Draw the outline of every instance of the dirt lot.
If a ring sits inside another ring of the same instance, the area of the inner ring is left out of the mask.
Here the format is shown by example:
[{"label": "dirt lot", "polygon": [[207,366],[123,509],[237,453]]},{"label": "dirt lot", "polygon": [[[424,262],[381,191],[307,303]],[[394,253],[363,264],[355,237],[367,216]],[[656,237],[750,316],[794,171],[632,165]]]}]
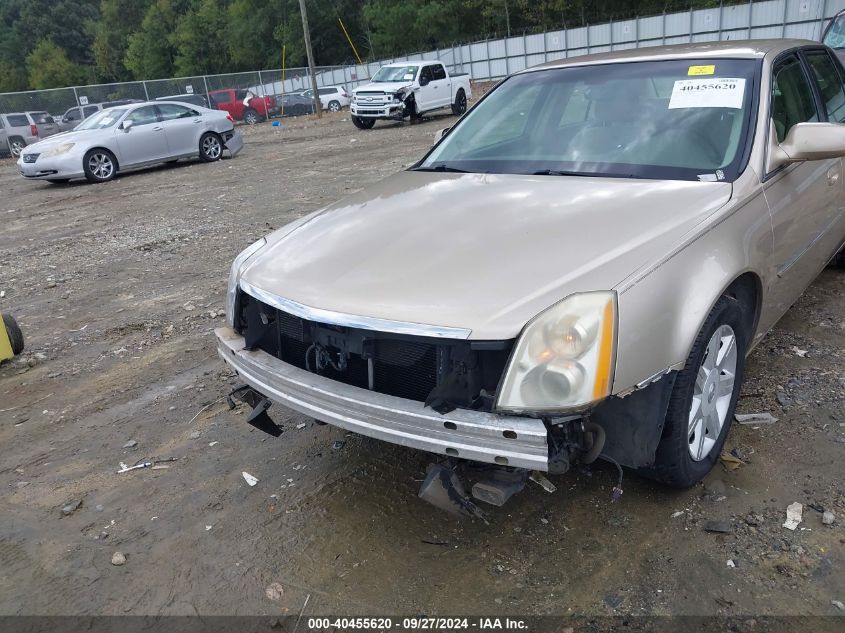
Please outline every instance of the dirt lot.
[{"label": "dirt lot", "polygon": [[[615,472],[603,465],[552,478],[559,490],[551,495],[532,485],[484,522],[454,520],[415,498],[428,456],[316,424],[276,406],[271,411],[286,432],[277,440],[252,429],[220,400],[234,382],[216,355],[212,329],[222,324],[226,278],[233,255],[261,234],[413,163],[451,116],[413,126],[380,124],[370,132],[357,131],[343,112],[318,122],[303,119],[245,130],[246,147],[238,158],[209,165],[192,163],[126,175],[104,186],[23,182],[11,160],[0,161],[0,291],[0,311],[14,313],[25,331],[29,350],[0,371],[0,614],[298,614],[308,598],[305,614],[551,614],[836,615],[835,601],[845,602],[845,273],[828,269],[751,356],[740,410],[771,412],[780,419],[773,426],[735,426],[727,442],[749,461],[732,472],[719,466],[701,487],[674,492],[627,473],[621,502],[609,503]],[[132,464],[144,458],[179,458],[167,468],[116,474],[120,462]],[[804,503],[803,523],[794,533],[783,528],[786,505]],[[704,531],[709,520],[726,521],[727,534]],[[833,510],[837,518],[832,528],[821,524],[821,509]],[[253,488],[244,483],[243,470],[260,479]],[[118,550],[127,558],[121,567],[110,563]],[[284,589],[268,598],[271,582]]]}]

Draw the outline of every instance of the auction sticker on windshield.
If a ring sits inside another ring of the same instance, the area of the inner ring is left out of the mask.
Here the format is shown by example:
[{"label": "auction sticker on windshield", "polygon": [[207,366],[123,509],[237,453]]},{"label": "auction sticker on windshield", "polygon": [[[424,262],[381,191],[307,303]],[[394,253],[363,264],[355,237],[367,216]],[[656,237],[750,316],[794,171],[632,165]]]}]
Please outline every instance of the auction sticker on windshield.
[{"label": "auction sticker on windshield", "polygon": [[743,103],[745,84],[745,78],[711,78],[709,79],[691,79],[675,81],[668,108],[672,109],[691,108],[731,108],[740,109]]}]

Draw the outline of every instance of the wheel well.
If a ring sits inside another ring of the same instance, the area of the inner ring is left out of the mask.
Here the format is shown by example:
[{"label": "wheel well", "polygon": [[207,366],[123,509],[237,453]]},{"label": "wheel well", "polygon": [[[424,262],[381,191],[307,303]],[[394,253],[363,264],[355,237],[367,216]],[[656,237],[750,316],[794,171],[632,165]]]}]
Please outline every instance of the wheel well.
[{"label": "wheel well", "polygon": [[115,172],[119,171],[120,167],[118,159],[113,151],[105,147],[93,147],[86,151],[85,156],[94,151],[99,150],[107,152],[113,157],[115,165]]},{"label": "wheel well", "polygon": [[751,318],[748,327],[749,343],[751,343],[758,325],[762,302],[762,283],[759,277],[753,272],[746,272],[735,279],[724,291],[723,295],[729,296],[735,299],[743,305],[748,311]]}]

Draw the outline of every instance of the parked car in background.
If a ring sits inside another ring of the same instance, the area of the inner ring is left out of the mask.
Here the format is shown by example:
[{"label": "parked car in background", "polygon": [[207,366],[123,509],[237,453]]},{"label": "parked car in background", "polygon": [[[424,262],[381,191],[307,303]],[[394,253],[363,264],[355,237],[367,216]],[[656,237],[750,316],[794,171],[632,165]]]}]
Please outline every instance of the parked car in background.
[{"label": "parked car in background", "polygon": [[314,103],[312,98],[306,97],[299,93],[293,93],[277,96],[276,100],[281,106],[279,112],[280,116],[300,116],[314,113]]},{"label": "parked car in background", "polygon": [[516,468],[560,473],[600,458],[676,487],[694,486],[717,464],[731,424],[749,354],[845,243],[845,107],[845,70],[829,48],[803,40],[776,39],[681,45],[608,52],[554,61],[517,73],[499,83],[412,167],[275,231],[244,250],[232,263],[227,296],[228,327],[216,329],[219,354],[248,386],[242,395],[257,408],[251,420],[272,434],[282,433],[264,414],[270,400],[346,430],[433,453]]},{"label": "parked car in background", "polygon": [[141,100],[133,99],[125,99],[85,105],[73,107],[66,110],[61,119],[57,121],[60,131],[64,132],[74,129],[77,125],[90,116],[106,108],[126,105],[141,102]]},{"label": "parked car in background", "polygon": [[184,103],[198,106],[206,108],[209,108],[208,100],[205,95],[199,94],[178,94],[180,95],[175,95],[156,97],[155,101],[170,101]]},{"label": "parked car in background", "polygon": [[24,148],[41,139],[58,133],[59,129],[53,119],[48,113],[41,111],[0,114],[0,121],[5,132],[6,147],[13,157],[18,157]]},{"label": "parked car in background", "polygon": [[[351,96],[346,90],[345,86],[333,86],[329,87],[322,87],[318,88],[318,92],[322,109],[331,112],[336,112],[349,106],[351,102]],[[309,89],[300,93],[305,97],[313,100],[313,90]]]},{"label": "parked car in background", "polygon": [[467,73],[450,74],[441,62],[415,61],[388,64],[379,69],[368,83],[357,87],[353,91],[350,108],[352,123],[360,129],[371,129],[377,120],[401,120],[408,117],[419,118],[425,114],[443,108],[450,108],[454,114],[461,115],[466,111],[468,99],[472,96],[469,77]]},{"label": "parked car in background", "polygon": [[52,116],[45,111],[31,111],[26,113],[32,120],[35,123],[38,133],[39,140],[59,133],[61,131],[58,125]]},{"label": "parked car in background", "polygon": [[199,157],[204,163],[219,160],[226,149],[233,157],[242,149],[243,141],[229,113],[173,102],[143,102],[139,104],[107,108],[88,118],[70,132],[33,144],[23,150],[17,164],[22,176],[56,183],[83,177],[92,182],[106,182],[125,170],[165,162],[174,162],[182,158]]},{"label": "parked car in background", "polygon": [[279,109],[275,97],[269,96],[262,97],[256,96],[248,96],[252,93],[245,89],[223,89],[209,92],[209,97],[214,108],[228,112],[236,121],[242,121],[248,124],[252,125],[277,114]]},{"label": "parked car in background", "polygon": [[8,136],[7,132],[6,123],[2,116],[0,114],[0,156],[11,156],[11,149],[8,142]]}]

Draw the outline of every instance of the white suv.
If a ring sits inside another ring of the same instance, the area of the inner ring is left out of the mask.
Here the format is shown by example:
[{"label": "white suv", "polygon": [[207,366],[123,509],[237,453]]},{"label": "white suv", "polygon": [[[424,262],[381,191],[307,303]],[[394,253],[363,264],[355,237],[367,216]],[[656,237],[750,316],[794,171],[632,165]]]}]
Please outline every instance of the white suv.
[{"label": "white suv", "polygon": [[[339,111],[343,108],[348,107],[351,101],[351,96],[346,90],[344,86],[319,87],[318,89],[322,109],[333,112]],[[313,90],[309,89],[300,93],[306,97],[313,100]]]}]

